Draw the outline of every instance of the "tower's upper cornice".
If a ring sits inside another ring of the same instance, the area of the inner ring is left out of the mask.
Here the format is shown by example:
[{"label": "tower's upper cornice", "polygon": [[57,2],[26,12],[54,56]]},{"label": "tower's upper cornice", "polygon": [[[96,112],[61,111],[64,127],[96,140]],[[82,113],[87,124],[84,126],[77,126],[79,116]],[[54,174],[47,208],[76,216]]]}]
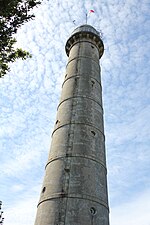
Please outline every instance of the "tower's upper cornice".
[{"label": "tower's upper cornice", "polygon": [[74,44],[81,41],[86,39],[91,39],[93,43],[94,42],[97,47],[99,51],[99,58],[101,58],[101,55],[102,57],[104,51],[104,47],[103,42],[100,36],[100,33],[93,27],[91,25],[85,24],[86,25],[82,25],[78,27],[73,31],[71,35],[67,41],[66,45],[65,47],[67,56],[69,56],[70,49],[71,49]]}]

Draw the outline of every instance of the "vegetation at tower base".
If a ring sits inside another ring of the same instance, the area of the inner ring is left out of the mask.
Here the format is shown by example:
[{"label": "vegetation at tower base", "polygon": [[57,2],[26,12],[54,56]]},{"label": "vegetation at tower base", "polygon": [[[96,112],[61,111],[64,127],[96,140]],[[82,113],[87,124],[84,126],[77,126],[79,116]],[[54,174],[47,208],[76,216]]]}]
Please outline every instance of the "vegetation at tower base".
[{"label": "vegetation at tower base", "polygon": [[42,0],[0,0],[0,77],[4,76],[9,70],[10,69],[8,64],[15,61],[15,60],[19,58],[23,59],[23,60],[28,58],[31,57],[30,53],[20,48],[15,49],[14,45],[17,41],[15,37],[14,36],[22,25],[30,20],[32,20],[35,16],[34,14],[30,12],[32,9],[40,4]]}]

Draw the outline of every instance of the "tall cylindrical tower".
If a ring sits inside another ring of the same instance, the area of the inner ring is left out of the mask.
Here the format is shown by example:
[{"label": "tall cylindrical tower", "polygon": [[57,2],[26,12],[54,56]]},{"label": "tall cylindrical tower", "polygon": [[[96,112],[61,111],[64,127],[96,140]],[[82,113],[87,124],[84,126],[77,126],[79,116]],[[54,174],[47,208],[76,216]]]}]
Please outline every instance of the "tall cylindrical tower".
[{"label": "tall cylindrical tower", "polygon": [[66,43],[66,52],[69,57],[66,69],[65,79],[62,86],[62,93],[58,109],[56,121],[52,137],[51,149],[46,167],[46,171],[36,217],[35,225],[109,225],[109,210],[108,205],[107,182],[106,176],[107,176],[105,153],[105,141],[103,121],[102,92],[99,60],[103,54],[104,48],[103,43],[98,32],[91,26],[86,24],[76,28]]}]

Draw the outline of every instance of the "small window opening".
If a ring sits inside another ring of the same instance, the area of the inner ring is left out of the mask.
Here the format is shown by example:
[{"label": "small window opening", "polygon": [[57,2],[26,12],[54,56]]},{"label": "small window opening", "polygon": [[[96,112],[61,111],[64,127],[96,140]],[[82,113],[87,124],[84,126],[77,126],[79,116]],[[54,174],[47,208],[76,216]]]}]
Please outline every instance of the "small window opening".
[{"label": "small window opening", "polygon": [[92,82],[92,87],[93,87],[95,83],[92,79],[91,84]]},{"label": "small window opening", "polygon": [[47,187],[43,187],[42,192],[43,194],[45,192],[46,188]]},{"label": "small window opening", "polygon": [[90,45],[92,46],[90,47],[94,49],[94,46]]},{"label": "small window opening", "polygon": [[93,207],[90,208],[90,213],[93,215],[95,215],[97,211],[95,211],[97,210]]},{"label": "small window opening", "polygon": [[75,82],[77,82],[79,78],[80,77],[76,77],[75,80]]},{"label": "small window opening", "polygon": [[70,172],[70,169],[68,168],[63,169],[66,171],[64,172],[68,172],[66,173]]},{"label": "small window opening", "polygon": [[97,134],[93,131],[91,131],[92,135],[95,136]]},{"label": "small window opening", "polygon": [[65,76],[66,79],[67,75],[67,73]]}]

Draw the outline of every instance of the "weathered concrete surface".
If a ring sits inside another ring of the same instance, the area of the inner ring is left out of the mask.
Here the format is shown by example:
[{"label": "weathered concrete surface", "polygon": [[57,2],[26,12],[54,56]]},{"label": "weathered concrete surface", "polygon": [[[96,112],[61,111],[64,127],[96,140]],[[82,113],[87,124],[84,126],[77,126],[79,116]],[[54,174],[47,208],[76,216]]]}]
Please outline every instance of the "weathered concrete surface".
[{"label": "weathered concrete surface", "polygon": [[52,137],[51,149],[46,167],[46,171],[36,217],[35,225],[109,225],[109,215],[107,189],[107,175],[105,155],[105,142],[103,120],[102,97],[99,60],[103,53],[103,44],[96,30],[87,24],[76,29],[67,42],[66,47],[66,51],[69,58],[66,70],[65,80],[62,86],[62,92],[55,125]]}]

